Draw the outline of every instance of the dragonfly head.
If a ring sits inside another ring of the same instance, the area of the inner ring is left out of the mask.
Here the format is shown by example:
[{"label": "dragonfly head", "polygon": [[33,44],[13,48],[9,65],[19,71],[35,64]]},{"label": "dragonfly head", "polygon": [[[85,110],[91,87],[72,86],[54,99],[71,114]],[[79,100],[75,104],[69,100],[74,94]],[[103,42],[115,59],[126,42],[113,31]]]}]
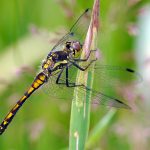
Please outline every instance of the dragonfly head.
[{"label": "dragonfly head", "polygon": [[76,52],[80,52],[82,48],[82,46],[79,41],[73,41],[72,43],[72,47]]},{"label": "dragonfly head", "polygon": [[74,41],[70,42],[72,41],[67,41],[65,45],[65,49],[68,53],[69,52],[70,55],[74,57],[78,57],[82,49],[82,44],[78,41]]},{"label": "dragonfly head", "polygon": [[78,41],[73,41],[72,44],[72,48],[74,56],[74,57],[78,57],[80,54],[82,50],[82,44]]}]

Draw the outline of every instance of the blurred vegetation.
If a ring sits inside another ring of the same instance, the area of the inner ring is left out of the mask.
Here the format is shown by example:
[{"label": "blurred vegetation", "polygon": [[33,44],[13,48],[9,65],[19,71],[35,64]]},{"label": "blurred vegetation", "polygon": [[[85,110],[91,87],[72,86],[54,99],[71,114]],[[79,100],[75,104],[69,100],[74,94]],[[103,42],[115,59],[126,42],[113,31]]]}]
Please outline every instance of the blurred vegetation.
[{"label": "blurred vegetation", "polygon": [[[31,82],[39,68],[42,59],[47,55],[51,48],[56,42],[59,36],[64,32],[64,28],[69,29],[77,17],[88,7],[92,7],[93,1],[75,0],[70,1],[64,0],[44,0],[42,1],[38,0],[34,1],[24,0],[20,1],[16,0],[7,1],[1,0],[0,5],[0,66],[1,68],[0,83],[2,87],[0,93],[0,119],[2,120],[11,107],[22,95]],[[70,113],[70,108],[72,96],[69,92],[66,100],[54,99],[52,91],[48,96],[41,90],[32,96],[19,112],[6,131],[0,138],[0,149],[3,150],[25,150],[34,149],[38,150],[57,149],[67,149],[68,145]],[[131,0],[114,0],[112,1],[107,0],[101,1],[100,8],[100,37],[98,41],[99,47],[104,53],[108,63],[116,65],[117,64],[126,66],[135,67],[136,63],[134,57],[134,43],[136,35],[135,29],[137,24],[138,15],[148,3],[148,0],[137,1]],[[149,125],[146,121],[146,115],[138,110],[134,109],[135,111],[118,110],[112,117],[108,116],[109,121],[107,122],[106,127],[100,134],[100,136],[89,149],[122,150],[150,149],[150,133],[148,136],[145,132],[150,132]],[[103,107],[96,108],[91,112],[91,121],[90,130],[92,130],[105,115],[110,110]],[[133,106],[133,100],[128,102]],[[142,102],[139,97],[138,103]]]}]

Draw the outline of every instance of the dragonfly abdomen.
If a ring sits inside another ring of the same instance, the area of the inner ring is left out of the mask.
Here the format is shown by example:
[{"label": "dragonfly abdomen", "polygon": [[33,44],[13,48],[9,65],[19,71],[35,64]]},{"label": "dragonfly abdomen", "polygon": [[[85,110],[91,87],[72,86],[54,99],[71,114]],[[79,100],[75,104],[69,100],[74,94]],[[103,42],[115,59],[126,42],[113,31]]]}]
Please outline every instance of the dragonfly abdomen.
[{"label": "dragonfly abdomen", "polygon": [[48,77],[42,72],[40,73],[36,76],[36,77],[34,81],[30,87],[20,99],[14,106],[4,119],[0,126],[0,134],[2,134],[10,123],[14,117],[16,113],[17,113],[19,109],[23,104],[30,96],[30,95],[42,85],[48,80]]}]

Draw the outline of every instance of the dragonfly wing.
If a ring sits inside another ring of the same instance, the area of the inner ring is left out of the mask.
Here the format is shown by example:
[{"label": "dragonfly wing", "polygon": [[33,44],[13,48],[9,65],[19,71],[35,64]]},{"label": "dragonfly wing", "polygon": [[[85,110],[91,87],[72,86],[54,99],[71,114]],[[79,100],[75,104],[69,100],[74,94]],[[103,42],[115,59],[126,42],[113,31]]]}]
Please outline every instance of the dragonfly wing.
[{"label": "dragonfly wing", "polygon": [[[124,103],[124,100],[128,100],[128,97],[126,97],[121,93],[120,93],[119,89],[123,89],[123,86],[127,86],[126,85],[135,83],[140,82],[141,79],[139,74],[133,70],[131,69],[117,66],[105,65],[96,65],[95,68],[95,75],[93,87],[91,90],[89,87],[82,86],[84,87],[79,87],[79,92],[85,92],[90,89],[92,93],[91,103],[93,104],[97,104],[101,105],[110,106],[118,108],[124,108],[129,109],[130,107]],[[74,88],[70,87],[66,87],[65,81],[66,83],[65,72],[65,67],[61,77],[60,78],[60,82],[65,84],[56,84],[56,80],[58,75],[54,76],[49,80],[50,84],[47,85],[51,85],[47,88],[50,96],[50,97],[55,95],[58,99],[70,100],[72,97]],[[69,69],[69,83],[75,83],[76,79],[76,68],[72,65]],[[80,100],[84,102],[85,100],[81,97],[82,98],[79,97]],[[82,84],[84,83],[80,83],[78,84]]]},{"label": "dragonfly wing", "polygon": [[85,39],[86,35],[86,34],[90,24],[91,16],[91,11],[90,9],[86,9],[85,11],[78,19],[71,28],[70,30],[70,34],[72,34],[75,40],[79,40],[81,43],[82,45]]},{"label": "dragonfly wing", "polygon": [[54,51],[62,51],[63,49],[64,44],[68,41],[79,41],[82,45],[83,43],[85,38],[90,22],[91,10],[89,9],[87,9],[77,20],[71,28],[69,32],[70,33],[67,33],[64,37],[59,40],[57,44],[53,47],[51,52]]},{"label": "dragonfly wing", "polygon": [[64,69],[64,73],[61,78],[59,82],[63,83],[65,84],[56,84],[56,79],[57,81],[58,74],[51,77],[50,77],[48,81],[41,89],[49,98],[50,99],[54,100],[57,99],[61,101],[63,100],[67,101],[65,100],[70,100],[72,98],[73,92],[74,89],[72,88],[68,88],[65,83],[65,71]]},{"label": "dragonfly wing", "polygon": [[[130,109],[130,107],[126,104],[120,100],[111,96],[109,96],[101,92],[96,91],[92,89],[86,88],[88,87],[82,86],[84,87],[79,87],[79,92],[82,93],[84,92],[85,94],[85,91],[91,91],[92,98],[91,99],[90,103],[92,104],[101,105],[113,107],[117,108],[121,108]],[[79,101],[85,103],[86,103],[86,100],[82,98],[80,99],[79,97]],[[89,96],[91,95],[86,95]]]},{"label": "dragonfly wing", "polygon": [[92,102],[90,103],[95,104],[100,104],[101,105],[113,107],[120,108],[130,109],[130,107],[126,104],[118,99],[114,98],[115,97],[108,96],[103,93],[95,91],[92,90],[92,96],[93,94]]},{"label": "dragonfly wing", "polygon": [[142,81],[142,78],[139,73],[132,69],[118,66],[104,65],[96,65],[95,68],[95,86],[97,85],[100,90],[103,91],[107,91],[118,90],[122,87],[131,85],[134,86]]},{"label": "dragonfly wing", "polygon": [[[128,85],[133,85],[133,86],[138,83],[141,82],[142,78],[141,78],[140,74],[133,70],[128,68],[118,66],[104,65],[96,65],[95,68],[94,72],[95,76],[94,80],[93,89],[91,89],[92,93],[92,98],[91,103],[93,103],[110,106],[118,108],[131,108],[123,102],[125,101],[123,100],[127,100],[130,98],[123,93],[124,87],[127,87],[128,89]],[[69,73],[69,82],[71,83],[75,82],[75,77],[71,76],[75,74],[74,73],[73,71],[70,75]],[[86,92],[84,91],[90,88],[88,86],[87,89],[82,87],[79,92]],[[65,82],[65,75],[61,77],[61,80]],[[133,91],[128,91],[133,94],[134,88]],[[72,69],[73,65],[69,68]],[[123,92],[120,92],[121,89]],[[84,83],[80,83],[78,84],[82,84]]]}]

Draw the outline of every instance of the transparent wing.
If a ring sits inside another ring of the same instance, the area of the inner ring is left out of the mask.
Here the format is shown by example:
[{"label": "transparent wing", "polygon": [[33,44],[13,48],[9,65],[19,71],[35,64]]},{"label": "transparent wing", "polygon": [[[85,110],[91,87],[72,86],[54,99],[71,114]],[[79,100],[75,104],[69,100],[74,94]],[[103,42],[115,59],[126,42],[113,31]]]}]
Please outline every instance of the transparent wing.
[{"label": "transparent wing", "polygon": [[81,43],[82,45],[85,39],[86,35],[86,34],[90,24],[91,15],[91,11],[90,9],[86,9],[84,13],[82,14],[71,28],[70,30],[70,34],[73,35],[74,39],[75,40],[79,40]]},{"label": "transparent wing", "polygon": [[104,87],[107,88],[112,88],[113,85],[118,88],[120,86],[124,84],[131,84],[136,85],[134,84],[138,83],[142,81],[142,79],[139,73],[132,69],[118,66],[106,65],[96,65],[95,68],[95,74],[96,84],[100,83],[99,84],[104,88]]},{"label": "transparent wing", "polygon": [[59,40],[57,44],[53,47],[51,52],[54,51],[62,51],[63,49],[64,44],[68,41],[79,41],[82,45],[83,43],[85,38],[90,22],[91,11],[90,9],[86,9],[84,12],[77,20],[71,28],[69,32],[70,33],[67,33],[64,37]]},{"label": "transparent wing", "polygon": [[[103,65],[96,65],[95,68],[95,73],[94,84],[92,89],[83,85],[82,87],[79,87],[79,92],[84,92],[88,90],[92,92],[92,96],[91,101],[92,104],[96,104],[114,107],[119,108],[124,108],[128,109],[130,108],[124,101],[128,99],[128,97],[122,96],[123,94],[119,92],[123,87],[128,85],[129,84],[134,84],[139,82],[142,80],[140,75],[138,73],[131,69],[117,66]],[[60,81],[64,83],[64,84],[59,85],[55,84],[57,76],[53,77],[51,80],[51,84],[49,89],[50,93],[50,94],[54,95],[60,99],[71,99],[73,92],[74,88],[68,87],[66,87],[65,82],[65,71],[64,69],[64,73],[60,79]],[[75,80],[75,69],[71,66],[69,74],[69,82],[74,84]],[[86,101],[82,98],[81,97],[81,101],[85,102]],[[52,90],[51,89],[51,85],[53,85]],[[82,84],[84,83],[79,83]]]},{"label": "transparent wing", "polygon": [[[90,102],[92,104],[102,105],[107,106],[118,108],[121,108],[130,109],[130,106],[129,106],[125,103],[121,101],[122,100],[116,98],[112,96],[107,95],[101,92],[93,90],[94,89],[88,89],[87,87],[83,86],[84,87],[81,87],[80,86],[79,91],[83,93],[83,92],[87,91],[91,91],[92,93],[92,98]],[[86,103],[86,100],[82,98],[81,100],[79,97],[79,101],[85,103]],[[86,95],[89,96],[91,95]]]},{"label": "transparent wing", "polygon": [[[91,90],[92,94],[91,103],[93,104],[97,104],[114,107],[119,108],[124,108],[128,109],[131,108],[127,105],[126,104],[129,99],[129,98],[125,93],[125,87],[131,95],[132,94],[134,93],[134,88],[136,84],[142,81],[142,79],[140,75],[135,71],[131,69],[117,66],[105,65],[95,65],[94,76],[95,74],[93,88],[91,89],[88,88],[90,87],[82,87],[80,91],[80,92],[87,90]],[[132,90],[130,89],[128,89],[130,85],[131,87],[132,85]]]}]

